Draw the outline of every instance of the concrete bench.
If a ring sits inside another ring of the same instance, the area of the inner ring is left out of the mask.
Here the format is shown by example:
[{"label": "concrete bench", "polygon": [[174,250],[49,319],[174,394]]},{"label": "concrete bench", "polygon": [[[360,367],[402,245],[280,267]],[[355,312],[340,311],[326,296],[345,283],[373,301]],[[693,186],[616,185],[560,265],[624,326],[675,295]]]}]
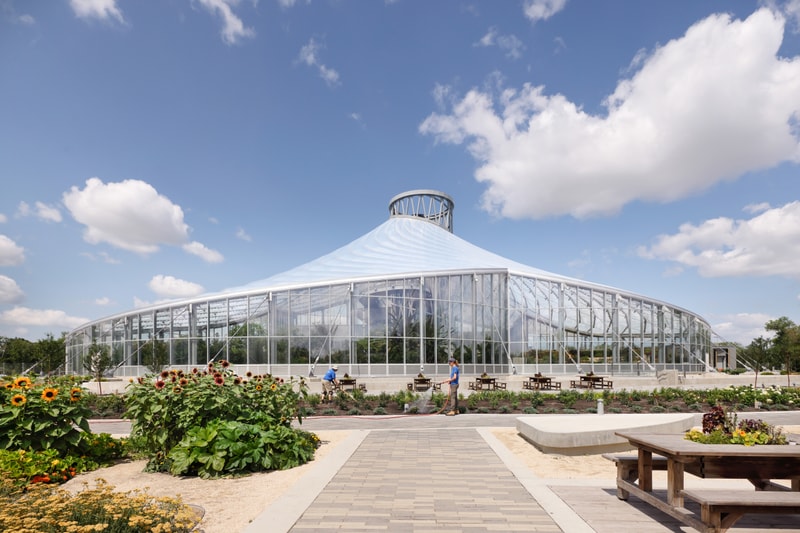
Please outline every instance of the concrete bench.
[{"label": "concrete bench", "polygon": [[692,490],[682,490],[683,496],[700,504],[701,512],[701,520],[705,527],[704,533],[719,533],[727,531],[737,520],[747,513],[774,514],[800,514],[800,492],[747,491],[741,490]]},{"label": "concrete bench", "polygon": [[[601,456],[615,463],[617,467],[617,480],[623,480],[632,483],[638,479],[638,455],[628,454],[618,454],[608,453]],[[652,455],[652,466],[653,470],[667,470],[667,458],[657,455]],[[620,488],[618,483],[617,495],[618,499],[627,500],[629,495],[628,492]]]}]

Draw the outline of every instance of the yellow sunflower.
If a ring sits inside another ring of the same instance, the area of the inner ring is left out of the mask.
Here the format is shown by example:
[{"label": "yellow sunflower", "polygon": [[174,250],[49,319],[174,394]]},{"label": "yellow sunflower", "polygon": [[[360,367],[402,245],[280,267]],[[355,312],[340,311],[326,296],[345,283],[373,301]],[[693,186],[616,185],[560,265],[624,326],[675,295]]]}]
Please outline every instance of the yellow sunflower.
[{"label": "yellow sunflower", "polygon": [[43,390],[41,397],[43,401],[49,402],[53,401],[57,397],[58,393],[58,389],[48,387]]},{"label": "yellow sunflower", "polygon": [[75,387],[71,389],[70,394],[70,401],[75,402],[79,401],[81,398],[82,392],[80,388]]},{"label": "yellow sunflower", "polygon": [[16,378],[14,382],[14,387],[17,388],[23,388],[27,389],[31,387],[32,385],[31,379],[27,377],[23,376]]},{"label": "yellow sunflower", "polygon": [[25,404],[27,400],[27,399],[24,395],[20,394],[14,394],[16,395],[12,396],[11,401],[12,406],[20,406]]},{"label": "yellow sunflower", "polygon": [[274,391],[277,389],[277,385],[274,383],[272,383],[270,387],[271,390]]}]

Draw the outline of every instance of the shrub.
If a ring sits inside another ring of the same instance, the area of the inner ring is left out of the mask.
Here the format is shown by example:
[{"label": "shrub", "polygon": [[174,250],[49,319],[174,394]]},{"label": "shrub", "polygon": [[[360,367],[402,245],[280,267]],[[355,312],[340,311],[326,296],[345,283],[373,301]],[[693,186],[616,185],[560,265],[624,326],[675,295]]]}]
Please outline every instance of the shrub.
[{"label": "shrub", "polygon": [[534,407],[527,407],[523,409],[523,413],[526,414],[537,414],[540,412]]},{"label": "shrub", "polygon": [[[267,375],[240,377],[233,372],[226,361],[210,363],[206,371],[196,369],[187,374],[177,370],[164,371],[157,377],[140,378],[128,387],[126,416],[132,420],[131,440],[135,447],[148,456],[147,471],[172,471],[171,463],[179,458],[182,463],[179,469],[198,473],[202,470],[186,457],[201,457],[193,451],[198,447],[213,446],[214,441],[234,441],[229,435],[240,434],[255,438],[264,453],[271,453],[271,448],[267,447],[270,437],[261,433],[275,431],[289,436],[293,419],[302,420],[298,406],[301,399],[308,395],[304,380],[286,382],[282,379]],[[224,458],[226,472],[229,465],[237,465],[247,471],[254,453],[248,448],[236,448],[235,452]],[[294,464],[294,457],[306,457],[305,448],[287,454],[289,464]],[[204,470],[209,474],[220,471],[218,454],[213,459],[218,464]],[[280,458],[272,458],[275,465],[270,468],[283,468]],[[180,444],[182,452],[170,457],[170,452]],[[297,445],[303,439],[290,438],[291,445]],[[263,465],[271,462],[259,457],[258,465]]]}]

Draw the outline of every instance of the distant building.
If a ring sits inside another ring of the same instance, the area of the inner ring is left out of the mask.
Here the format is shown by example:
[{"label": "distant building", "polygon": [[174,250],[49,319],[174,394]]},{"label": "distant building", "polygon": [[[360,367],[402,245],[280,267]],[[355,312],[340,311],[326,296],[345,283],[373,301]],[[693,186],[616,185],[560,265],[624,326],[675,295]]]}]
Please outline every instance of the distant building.
[{"label": "distant building", "polygon": [[382,376],[445,372],[449,355],[457,357],[465,373],[569,373],[594,371],[633,374],[665,369],[688,371],[705,370],[711,350],[711,327],[702,317],[673,305],[623,290],[550,273],[506,259],[473,245],[453,234],[453,201],[447,194],[430,190],[415,190],[396,196],[389,203],[389,219],[365,235],[324,256],[286,272],[223,292],[150,306],[93,321],[70,332],[67,339],[68,371],[80,372],[93,344],[108,346],[119,375],[144,374],[155,358],[171,368],[200,366],[222,358],[253,371],[285,375],[308,375],[337,362],[341,371],[357,376]]}]

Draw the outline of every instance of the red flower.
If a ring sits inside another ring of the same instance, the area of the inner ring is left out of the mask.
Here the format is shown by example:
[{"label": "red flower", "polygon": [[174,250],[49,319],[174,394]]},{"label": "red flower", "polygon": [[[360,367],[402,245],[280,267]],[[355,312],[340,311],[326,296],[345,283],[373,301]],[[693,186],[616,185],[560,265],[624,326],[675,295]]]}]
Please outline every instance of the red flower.
[{"label": "red flower", "polygon": [[165,381],[159,380],[155,382],[155,388],[158,390],[162,390],[166,385]]},{"label": "red flower", "polygon": [[226,360],[221,360],[220,363],[223,368],[228,368],[230,365],[230,363]]},{"label": "red flower", "polygon": [[216,377],[215,375],[214,381],[216,385],[223,385],[225,382],[224,377],[221,375],[217,375]]}]

